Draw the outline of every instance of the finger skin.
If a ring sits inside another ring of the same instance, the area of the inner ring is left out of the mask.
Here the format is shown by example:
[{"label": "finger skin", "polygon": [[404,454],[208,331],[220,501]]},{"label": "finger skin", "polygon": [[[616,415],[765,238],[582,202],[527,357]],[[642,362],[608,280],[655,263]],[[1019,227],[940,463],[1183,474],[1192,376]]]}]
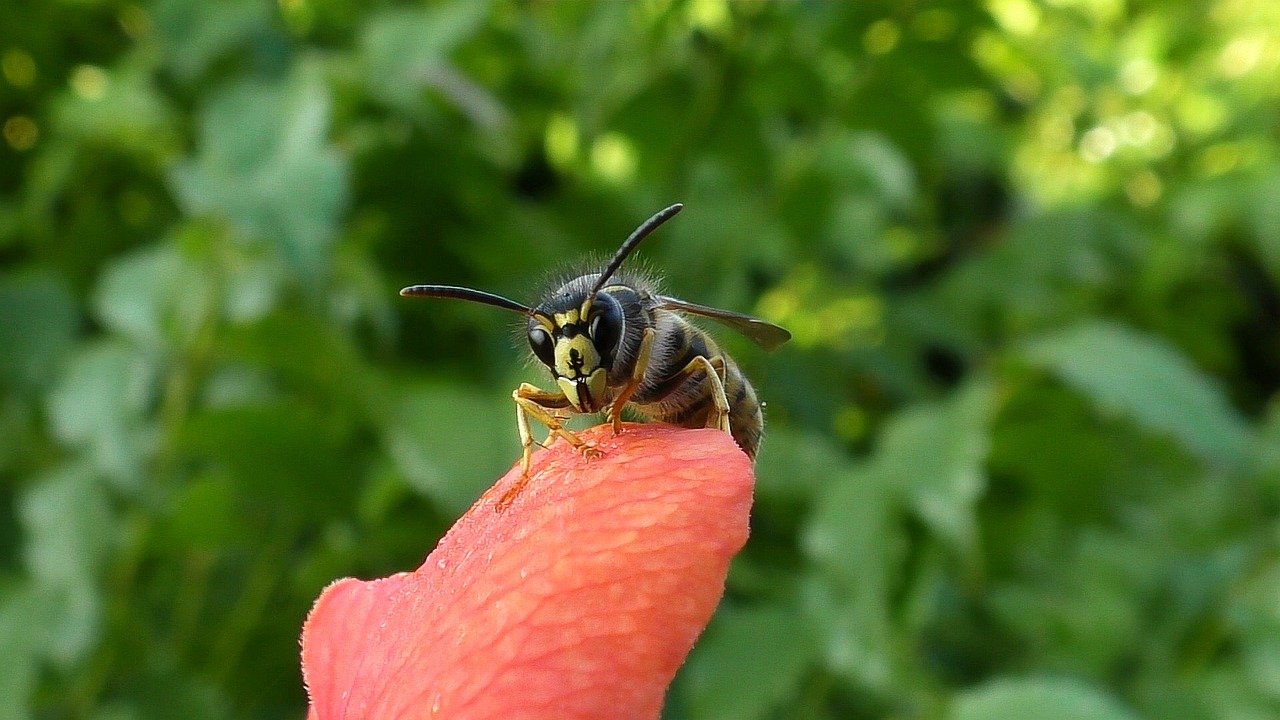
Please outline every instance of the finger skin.
[{"label": "finger skin", "polygon": [[303,671],[314,720],[421,718],[658,718],[666,689],[722,596],[729,561],[746,541],[753,486],[751,463],[727,434],[716,430],[686,430],[650,424],[629,426],[617,436],[605,425],[580,434],[605,453],[590,459],[560,441],[535,456],[531,481],[507,508],[495,511],[495,503],[518,476],[518,466],[501,479],[454,525],[418,570],[368,582],[345,578],[328,587],[315,604],[303,631]]}]

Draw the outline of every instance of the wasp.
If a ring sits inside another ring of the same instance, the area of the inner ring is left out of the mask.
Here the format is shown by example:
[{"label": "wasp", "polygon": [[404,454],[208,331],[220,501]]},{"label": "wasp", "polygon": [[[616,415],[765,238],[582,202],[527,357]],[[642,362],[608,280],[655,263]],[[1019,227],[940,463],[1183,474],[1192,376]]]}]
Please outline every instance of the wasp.
[{"label": "wasp", "polygon": [[576,277],[560,285],[533,307],[477,289],[443,285],[414,285],[400,290],[402,296],[458,299],[490,305],[521,314],[527,318],[526,336],[534,357],[549,369],[557,389],[548,391],[525,382],[513,392],[522,451],[522,476],[498,502],[499,509],[509,504],[528,482],[534,438],[530,426],[531,417],[589,456],[600,452],[563,426],[569,415],[606,412],[616,434],[622,431],[622,409],[627,406],[643,418],[688,428],[716,427],[729,433],[748,456],[754,460],[763,434],[762,407],[750,382],[708,334],[685,319],[685,314],[708,318],[729,326],[770,352],[790,339],[787,329],[750,316],[696,304],[660,294],[653,279],[618,271],[642,240],[684,208],[676,203],[652,216],[629,235],[601,272]]}]

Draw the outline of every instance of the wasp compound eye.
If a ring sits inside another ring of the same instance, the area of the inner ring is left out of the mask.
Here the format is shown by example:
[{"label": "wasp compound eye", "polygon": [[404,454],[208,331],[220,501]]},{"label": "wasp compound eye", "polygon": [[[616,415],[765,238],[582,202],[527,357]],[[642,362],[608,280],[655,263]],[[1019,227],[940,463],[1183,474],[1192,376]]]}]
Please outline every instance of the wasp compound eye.
[{"label": "wasp compound eye", "polygon": [[536,324],[531,324],[528,333],[528,337],[531,348],[535,355],[546,365],[550,367],[554,365],[554,345],[551,337],[544,328]]},{"label": "wasp compound eye", "polygon": [[607,363],[611,363],[621,339],[623,332],[624,320],[621,307],[617,301],[603,292],[595,304],[597,311],[588,326],[588,333],[594,346]]}]

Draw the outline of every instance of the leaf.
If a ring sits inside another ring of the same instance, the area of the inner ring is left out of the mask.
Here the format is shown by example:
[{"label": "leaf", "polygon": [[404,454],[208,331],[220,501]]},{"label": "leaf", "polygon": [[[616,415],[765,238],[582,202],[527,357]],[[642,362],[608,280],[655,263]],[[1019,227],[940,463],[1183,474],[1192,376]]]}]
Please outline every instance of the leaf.
[{"label": "leaf", "polygon": [[200,117],[200,155],[177,166],[170,177],[174,192],[186,213],[216,217],[227,221],[247,243],[262,243],[278,252],[301,281],[317,283],[328,268],[330,250],[337,234],[339,218],[347,203],[347,161],[327,140],[332,100],[317,68],[303,66],[285,81],[270,83],[248,80],[237,82],[214,95]]},{"label": "leaf", "polygon": [[163,552],[187,555],[193,552],[215,553],[224,548],[235,547],[249,538],[251,531],[237,502],[239,497],[234,479],[224,474],[211,474],[193,480],[185,484],[169,504],[168,512],[158,527],[156,544]]},{"label": "leaf", "polygon": [[804,551],[823,571],[821,583],[814,594],[817,611],[828,628],[827,649],[828,662],[835,670],[856,678],[865,687],[884,687],[889,684],[895,666],[890,596],[906,552],[907,542],[900,520],[903,512],[896,490],[870,466],[858,470],[837,475],[819,499],[812,519],[801,536]]},{"label": "leaf", "polygon": [[104,340],[84,345],[72,359],[64,376],[48,395],[46,405],[54,435],[66,445],[90,449],[96,466],[111,477],[127,485],[133,485],[143,478],[142,464],[151,451],[152,439],[144,420],[145,412],[154,395],[156,370],[144,355],[120,341]]},{"label": "leaf", "polygon": [[723,611],[716,616],[699,645],[693,650],[683,677],[690,717],[707,720],[769,717],[771,710],[796,692],[807,669],[817,660],[821,648],[817,633],[807,620],[788,609],[767,607],[742,611]]},{"label": "leaf", "polygon": [[337,513],[348,507],[356,488],[356,458],[349,453],[350,421],[343,414],[319,411],[309,403],[296,399],[282,398],[204,411],[192,416],[182,429],[179,444],[180,449],[191,457],[210,464],[214,472],[223,473],[237,484],[237,494],[248,501],[284,508],[302,517],[322,518]]},{"label": "leaf", "polygon": [[81,93],[68,93],[54,104],[54,131],[64,138],[74,139],[77,143],[87,147],[103,146],[128,151],[154,163],[166,159],[178,146],[177,124],[179,120],[165,95],[158,91],[152,80],[151,69],[146,59],[134,62],[123,62],[108,70],[97,69],[101,76],[97,79],[98,93],[87,97]]},{"label": "leaf", "polygon": [[404,388],[383,429],[384,444],[395,464],[411,486],[440,503],[449,511],[456,514],[466,509],[488,485],[520,458],[514,406],[508,399],[509,395],[500,391],[484,392],[452,384],[432,382]]},{"label": "leaf", "polygon": [[926,525],[952,548],[971,558],[976,551],[977,533],[974,505],[986,487],[983,466],[989,446],[989,425],[994,408],[993,388],[983,382],[974,382],[964,387],[947,400],[910,406],[891,419],[884,429],[876,451],[866,470],[868,477],[863,480],[898,489],[907,504]]},{"label": "leaf", "polygon": [[97,588],[97,577],[113,545],[114,520],[104,488],[87,468],[69,466],[39,481],[19,499],[19,512],[25,532],[24,559],[40,593],[46,650],[53,659],[65,665],[70,664],[83,656],[97,639],[100,627],[100,599]]},{"label": "leaf", "polygon": [[7,698],[6,702],[0,703],[0,720],[28,720],[33,717],[27,702],[35,688],[42,642],[48,641],[43,635],[42,612],[40,608],[38,594],[30,583],[0,585],[0,647],[5,648],[5,661],[0,664],[0,697]]},{"label": "leaf", "polygon": [[79,320],[79,316],[73,300],[63,283],[48,273],[32,273],[23,275],[6,275],[0,278],[0,384],[15,389],[38,390],[50,382],[71,351]]},{"label": "leaf", "polygon": [[871,460],[855,470],[837,476],[820,499],[802,539],[805,552],[821,566],[830,595],[821,606],[831,633],[828,651],[832,665],[867,686],[884,689],[891,685],[897,664],[891,598],[906,555],[907,539],[900,516],[911,510],[950,548],[975,563],[977,534],[974,506],[984,487],[982,464],[987,448],[987,430],[993,404],[992,389],[984,383],[972,383],[947,400],[910,407],[890,421]]},{"label": "leaf", "polygon": [[764,450],[756,461],[757,493],[772,500],[806,500],[830,481],[830,475],[838,469],[847,465],[847,460],[836,445],[823,436],[814,433],[798,431],[785,425],[768,431]]},{"label": "leaf", "polygon": [[1260,694],[1280,703],[1280,603],[1276,590],[1280,585],[1280,561],[1271,560],[1260,572],[1248,579],[1232,599],[1228,614],[1228,619],[1243,657],[1244,676]]},{"label": "leaf", "polygon": [[1250,430],[1215,382],[1204,375],[1176,350],[1159,339],[1106,321],[1092,320],[1052,333],[1026,345],[1022,354],[1033,363],[1049,369],[1092,400],[1101,410],[1129,417],[1145,428],[1172,436],[1203,461],[1223,465],[1238,464],[1250,442]]},{"label": "leaf", "polygon": [[1066,679],[1040,678],[996,680],[959,694],[946,715],[947,720],[1096,720],[1137,720],[1137,716],[1108,695],[1080,682]]},{"label": "leaf", "polygon": [[95,311],[105,325],[146,347],[156,349],[186,347],[212,312],[210,306],[215,298],[209,271],[185,256],[179,246],[171,241],[145,247],[111,261],[104,270],[94,300]]},{"label": "leaf", "polygon": [[272,21],[269,7],[255,0],[223,0],[217,3],[208,3],[197,0],[163,0],[152,10],[160,37],[165,48],[168,67],[183,82],[192,82],[216,60],[238,46],[247,43],[268,29]]},{"label": "leaf", "polygon": [[443,3],[421,8],[398,8],[382,10],[368,19],[364,24],[359,41],[360,55],[365,67],[368,85],[372,94],[404,110],[413,111],[421,102],[422,92],[430,83],[440,67],[446,64],[455,47],[477,32],[488,15],[490,2],[480,1]]}]

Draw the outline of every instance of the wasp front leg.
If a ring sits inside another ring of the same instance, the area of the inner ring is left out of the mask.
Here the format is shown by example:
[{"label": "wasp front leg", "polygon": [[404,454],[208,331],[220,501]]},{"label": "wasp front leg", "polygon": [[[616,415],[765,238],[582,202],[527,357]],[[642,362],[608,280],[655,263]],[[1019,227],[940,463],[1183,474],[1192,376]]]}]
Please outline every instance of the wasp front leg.
[{"label": "wasp front leg", "polygon": [[535,442],[529,420],[530,416],[547,427],[552,435],[562,437],[585,455],[600,455],[599,451],[563,427],[559,411],[572,407],[563,393],[544,390],[528,383],[523,383],[511,394],[516,404],[517,423],[522,447],[522,472],[515,484],[505,492],[498,502],[497,509],[504,509],[522,490],[530,479],[532,449]]},{"label": "wasp front leg", "polygon": [[622,429],[621,413],[623,408],[637,390],[643,380],[645,372],[648,366],[655,335],[655,330],[646,327],[629,382],[619,393],[610,407],[608,412],[615,434],[620,433]]}]

